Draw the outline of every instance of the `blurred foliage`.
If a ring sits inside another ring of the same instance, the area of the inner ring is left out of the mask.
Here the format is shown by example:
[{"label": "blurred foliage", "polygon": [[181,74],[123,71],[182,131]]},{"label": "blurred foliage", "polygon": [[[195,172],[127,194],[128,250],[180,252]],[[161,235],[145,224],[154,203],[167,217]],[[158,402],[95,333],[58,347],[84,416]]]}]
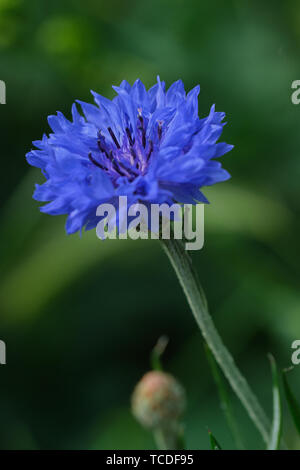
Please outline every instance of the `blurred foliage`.
[{"label": "blurred foliage", "polygon": [[[290,366],[291,342],[300,337],[299,262],[299,232],[300,108],[291,104],[291,81],[300,78],[300,5],[298,1],[234,0],[189,1],[177,0],[128,1],[30,0],[0,0],[0,78],[7,84],[7,104],[0,107],[2,173],[1,196],[1,216],[0,338],[7,343],[7,365],[0,368],[0,449],[111,449],[154,448],[152,437],[140,428],[130,413],[129,401],[134,385],[148,368],[149,352],[160,335],[167,334],[171,341],[164,358],[165,367],[177,376],[187,389],[186,439],[189,448],[209,448],[206,428],[211,427],[224,448],[234,448],[204,354],[201,339],[168,261],[156,241],[99,241],[93,233],[68,237],[64,233],[64,218],[39,214],[37,203],[31,199],[34,183],[43,181],[39,172],[27,166],[24,155],[48,128],[45,117],[60,110],[68,116],[74,99],[91,100],[90,88],[112,98],[112,86],[125,78],[132,83],[139,76],[149,87],[159,74],[169,85],[178,78],[184,79],[187,89],[201,83],[200,114],[206,115],[212,103],[228,114],[223,138],[236,146],[223,162],[232,175],[231,181],[204,191],[212,203],[206,209],[205,248],[194,256],[217,325],[242,370],[272,416],[271,380],[267,357],[269,350],[275,355],[280,368]],[[263,448],[262,442],[236,399],[231,397],[244,442],[251,448]],[[288,411],[283,407],[285,430],[291,447],[299,447],[300,443]],[[293,391],[299,396],[300,377],[298,365],[289,378]]]}]

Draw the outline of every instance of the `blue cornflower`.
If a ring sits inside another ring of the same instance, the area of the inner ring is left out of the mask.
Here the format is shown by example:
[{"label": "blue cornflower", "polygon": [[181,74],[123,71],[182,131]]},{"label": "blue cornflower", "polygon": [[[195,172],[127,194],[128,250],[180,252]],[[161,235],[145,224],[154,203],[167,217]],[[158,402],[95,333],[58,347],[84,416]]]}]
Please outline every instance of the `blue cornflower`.
[{"label": "blue cornflower", "polygon": [[117,94],[111,101],[92,91],[97,106],[79,101],[84,117],[79,112],[75,103],[72,108],[72,121],[67,120],[61,112],[54,116],[49,116],[48,121],[53,133],[33,143],[39,150],[33,150],[26,155],[28,163],[41,169],[46,179],[42,185],[37,185],[33,197],[37,200],[49,203],[41,207],[41,211],[52,215],[67,214],[66,230],[69,234],[81,230],[84,226],[88,230],[94,228],[100,219],[96,215],[96,208],[103,203],[115,204],[119,196],[127,196],[128,206],[136,202],[161,204],[209,202],[199,189],[205,186],[226,180],[231,176],[216,159],[231,150],[232,146],[225,143],[217,143],[223,128],[224,113],[216,112],[213,105],[207,118],[198,119],[198,95],[201,87],[197,86],[186,95],[182,80],[176,82],[166,91],[164,83],[158,78],[157,83],[147,91],[139,79],[131,86],[124,80],[119,87],[113,87]]}]

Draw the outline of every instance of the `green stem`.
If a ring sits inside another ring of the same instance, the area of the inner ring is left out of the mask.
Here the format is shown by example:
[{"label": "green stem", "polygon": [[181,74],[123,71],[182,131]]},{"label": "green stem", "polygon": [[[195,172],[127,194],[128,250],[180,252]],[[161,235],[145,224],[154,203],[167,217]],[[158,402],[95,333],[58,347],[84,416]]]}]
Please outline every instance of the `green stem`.
[{"label": "green stem", "polygon": [[158,428],[154,430],[154,436],[157,446],[159,450],[185,450],[184,440],[183,429],[181,424],[176,421],[168,423],[167,427]]},{"label": "green stem", "polygon": [[159,428],[154,431],[154,436],[156,443],[157,446],[159,450],[176,450],[176,437],[173,432],[169,432],[169,430]]},{"label": "green stem", "polygon": [[239,398],[253,422],[262,436],[263,440],[267,443],[269,439],[270,429],[270,424],[268,419],[254,394],[250,388],[246,380],[240,372],[235,363],[233,358],[225,346],[219,334],[216,329],[208,310],[207,302],[196,272],[193,267],[191,260],[181,240],[170,239],[172,240],[161,240],[163,247],[171,262],[183,289],[193,314],[205,340],[213,354],[215,359],[219,365],[234,391]]}]

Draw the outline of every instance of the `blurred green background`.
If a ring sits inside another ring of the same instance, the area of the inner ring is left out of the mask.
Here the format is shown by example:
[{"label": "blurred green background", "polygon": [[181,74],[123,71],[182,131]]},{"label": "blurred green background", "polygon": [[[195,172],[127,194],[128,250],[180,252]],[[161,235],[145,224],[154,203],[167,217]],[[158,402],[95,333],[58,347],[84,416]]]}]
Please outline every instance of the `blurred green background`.
[{"label": "blurred green background", "polygon": [[[94,232],[68,237],[64,231],[64,217],[53,217],[39,213],[38,204],[31,199],[34,183],[43,180],[38,170],[29,167],[24,158],[33,141],[49,130],[46,117],[60,110],[70,117],[70,106],[76,98],[91,102],[90,88],[111,98],[115,95],[111,87],[125,78],[131,83],[139,76],[148,87],[154,83],[158,73],[168,86],[180,77],[188,89],[200,83],[200,115],[207,115],[211,104],[216,103],[217,111],[226,111],[228,124],[222,138],[236,147],[222,159],[232,176],[232,180],[204,191],[212,203],[205,208],[205,247],[193,255],[218,329],[270,416],[272,412],[271,381],[267,353],[272,352],[281,368],[291,365],[291,342],[300,337],[299,244],[300,108],[291,103],[291,82],[300,78],[300,5],[298,0],[273,1],[127,0],[72,0],[0,0],[0,77],[7,85],[7,104],[0,107],[1,163],[1,219],[0,338],[7,344],[7,366],[0,366],[0,449],[131,449],[156,448],[151,434],[143,430],[130,414],[130,395],[136,383],[149,368],[149,352],[161,334],[169,335],[170,342],[164,357],[165,367],[179,379],[187,390],[188,404],[185,420],[188,448],[209,448],[207,429],[211,429],[224,448],[234,448],[203,351],[202,340],[166,257],[156,241],[99,241]],[[231,394],[243,439],[247,448],[264,448],[260,438],[235,397]],[[300,444],[285,406],[285,426],[290,446],[299,448]],[[300,364],[288,377],[299,398]]]}]

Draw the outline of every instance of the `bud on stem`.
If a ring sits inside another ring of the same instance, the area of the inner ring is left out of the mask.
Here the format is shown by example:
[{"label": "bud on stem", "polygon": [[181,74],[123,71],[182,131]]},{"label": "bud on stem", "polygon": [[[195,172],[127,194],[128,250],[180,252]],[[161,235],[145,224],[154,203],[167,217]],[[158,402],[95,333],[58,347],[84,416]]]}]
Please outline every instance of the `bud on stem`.
[{"label": "bud on stem", "polygon": [[179,435],[181,428],[179,421],[185,407],[185,394],[182,387],[172,375],[159,371],[152,371],[145,374],[136,387],[132,396],[132,410],[135,417],[144,427],[153,431],[157,444],[160,449],[176,449]]}]

